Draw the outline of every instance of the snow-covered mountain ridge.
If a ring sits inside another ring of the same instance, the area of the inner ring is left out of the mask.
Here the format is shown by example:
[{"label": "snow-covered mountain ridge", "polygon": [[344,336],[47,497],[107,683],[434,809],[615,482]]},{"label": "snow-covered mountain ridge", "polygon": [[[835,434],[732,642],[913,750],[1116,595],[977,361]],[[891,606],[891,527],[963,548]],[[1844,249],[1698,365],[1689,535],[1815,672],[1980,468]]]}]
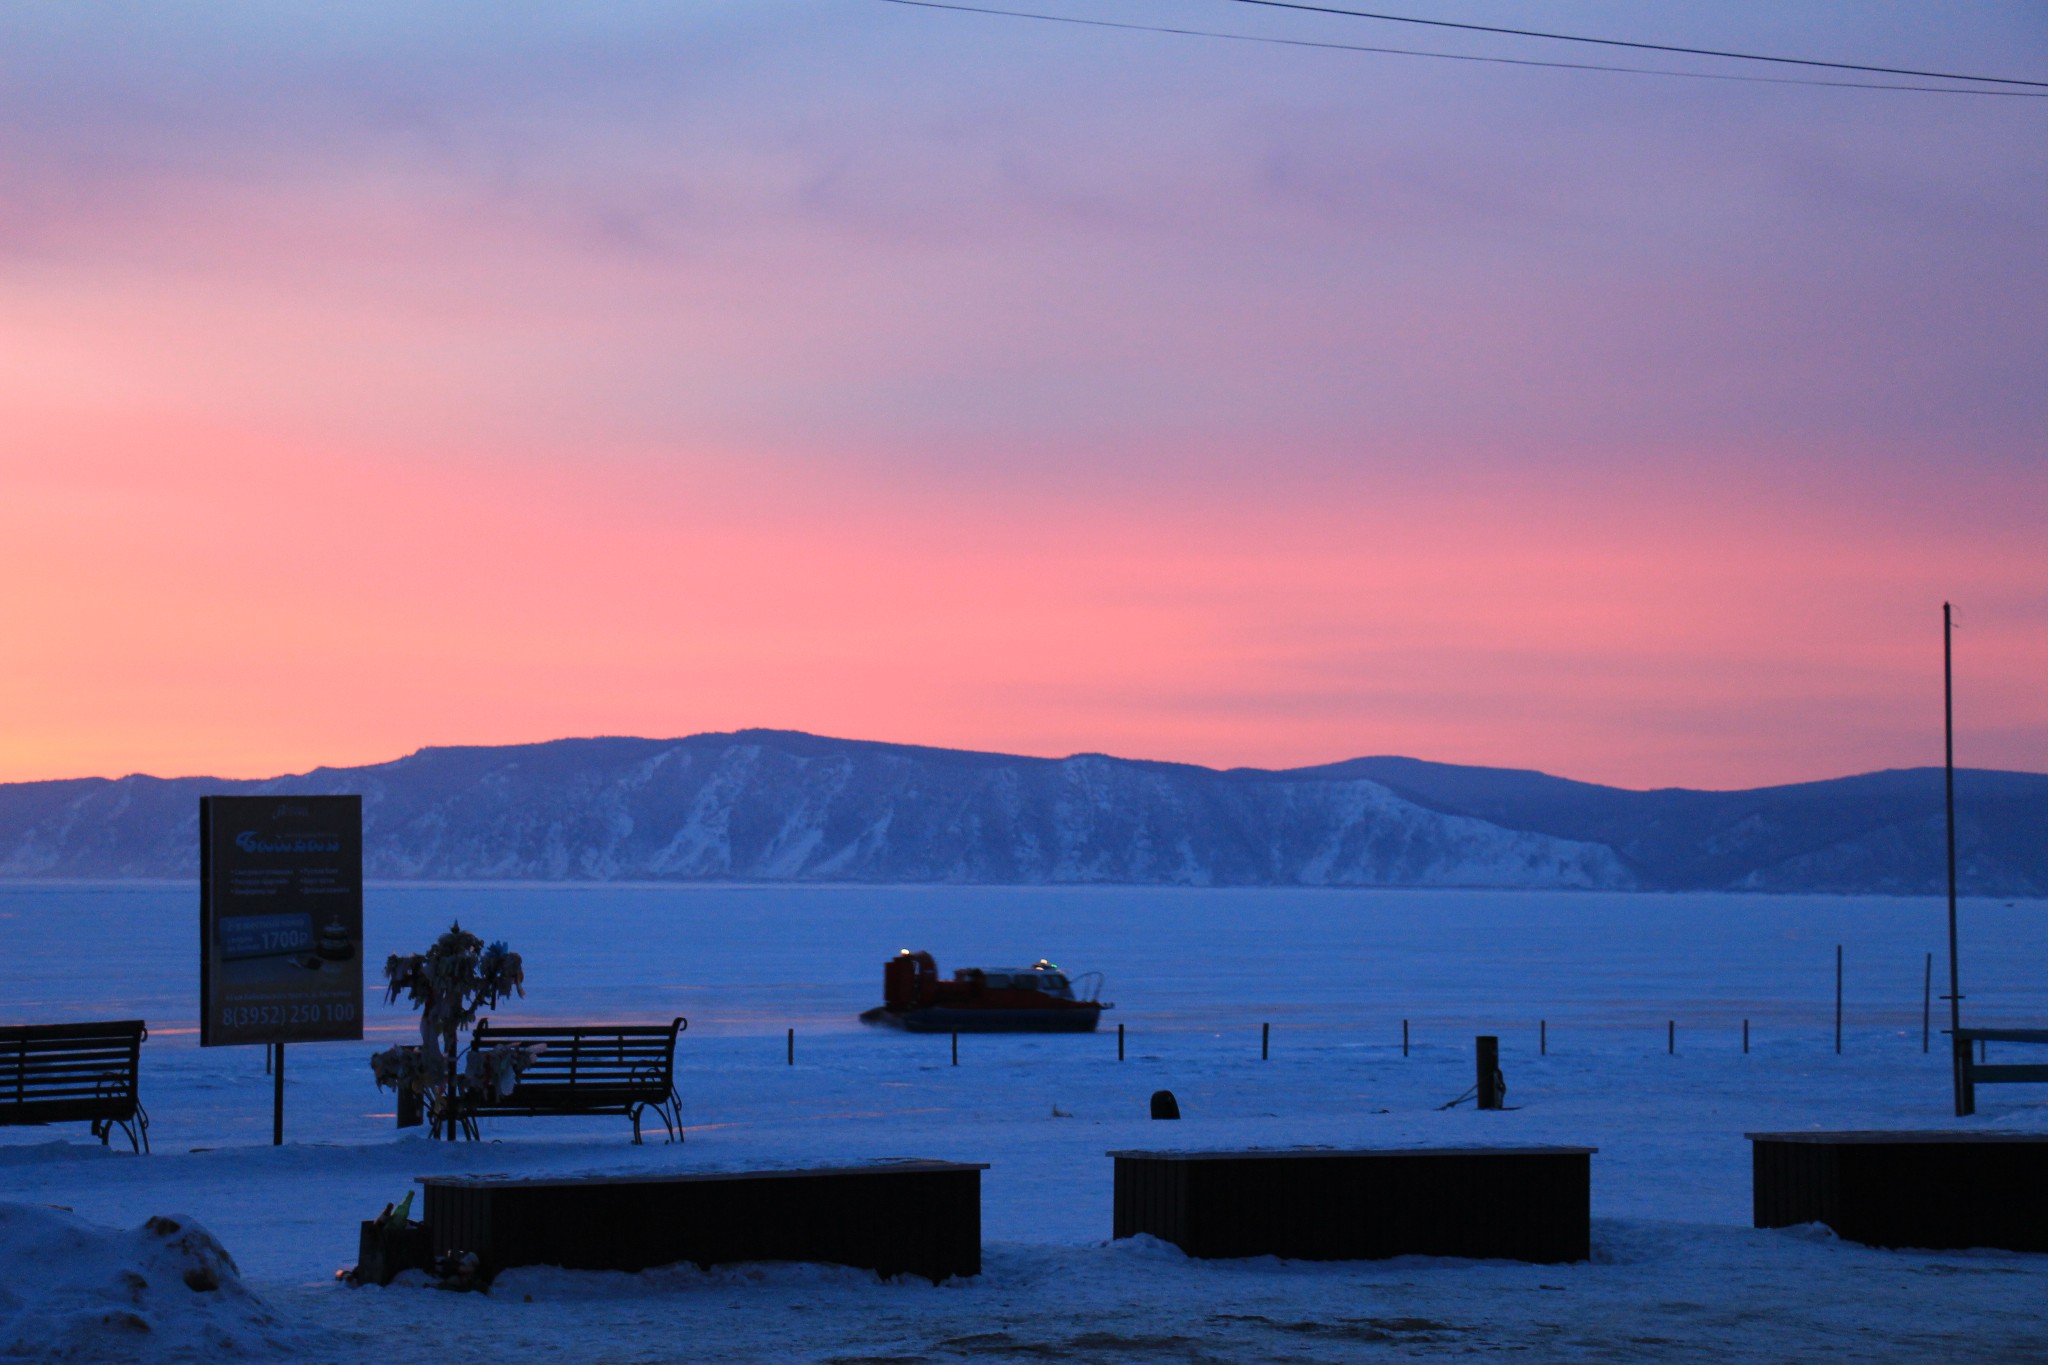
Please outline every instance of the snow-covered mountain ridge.
[{"label": "snow-covered mountain ridge", "polygon": [[[0,877],[145,877],[196,875],[197,798],[205,793],[362,793],[369,875],[389,879],[689,880],[1734,889],[1927,892],[1941,880],[1939,773],[1921,769],[1740,793],[1622,791],[1521,772],[1374,758],[1288,771],[1214,769],[1089,755],[1045,759],[830,739],[790,732],[750,731],[664,740],[605,738],[517,746],[427,749],[391,763],[256,781],[132,777],[0,785]],[[1967,889],[1979,894],[2048,895],[2048,775],[1972,771],[1961,775]]]}]

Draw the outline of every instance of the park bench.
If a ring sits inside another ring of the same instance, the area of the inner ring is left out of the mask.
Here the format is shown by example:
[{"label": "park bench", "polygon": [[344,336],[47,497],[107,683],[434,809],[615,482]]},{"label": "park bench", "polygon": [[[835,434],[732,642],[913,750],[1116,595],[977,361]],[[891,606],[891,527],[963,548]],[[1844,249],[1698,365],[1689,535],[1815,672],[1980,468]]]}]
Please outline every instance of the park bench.
[{"label": "park bench", "polygon": [[0,1027],[0,1125],[39,1125],[51,1123],[89,1121],[93,1135],[107,1145],[113,1127],[120,1127],[138,1153],[148,1151],[148,1117],[138,1098],[140,1046],[148,1035],[144,1020]]},{"label": "park bench", "polygon": [[627,1026],[495,1026],[488,1018],[477,1023],[470,1047],[480,1049],[505,1044],[537,1046],[541,1049],[519,1078],[511,1095],[466,1099],[460,1114],[465,1132],[476,1137],[475,1120],[486,1117],[617,1113],[632,1119],[635,1144],[641,1142],[641,1115],[650,1111],[660,1118],[672,1141],[683,1137],[679,1100],[674,1087],[674,1057],[676,1038],[688,1025],[680,1016],[667,1025]]},{"label": "park bench", "polygon": [[1975,1113],[1975,1085],[1993,1083],[2048,1083],[2048,1064],[1988,1064],[1974,1060],[1972,1045],[1991,1041],[2048,1044],[2048,1029],[1958,1029],[1953,1032],[1954,1060],[1959,1117]]}]

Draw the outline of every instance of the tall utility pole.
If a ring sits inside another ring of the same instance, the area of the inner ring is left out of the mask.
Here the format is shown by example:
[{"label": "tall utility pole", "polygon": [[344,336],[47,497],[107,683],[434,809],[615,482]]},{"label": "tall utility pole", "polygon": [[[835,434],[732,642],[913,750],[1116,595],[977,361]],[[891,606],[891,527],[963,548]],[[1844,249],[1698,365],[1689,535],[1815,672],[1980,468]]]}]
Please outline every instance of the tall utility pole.
[{"label": "tall utility pole", "polygon": [[1945,767],[1945,793],[1947,849],[1948,923],[1952,1063],[1955,1073],[1955,1104],[1957,1116],[1967,1116],[1974,1107],[1967,1102],[1962,1072],[1967,1062],[1968,1042],[1957,1035],[1960,1029],[1960,1002],[1957,915],[1957,870],[1954,777],[1952,654],[1952,617],[1950,603],[1943,604],[1944,659]]}]

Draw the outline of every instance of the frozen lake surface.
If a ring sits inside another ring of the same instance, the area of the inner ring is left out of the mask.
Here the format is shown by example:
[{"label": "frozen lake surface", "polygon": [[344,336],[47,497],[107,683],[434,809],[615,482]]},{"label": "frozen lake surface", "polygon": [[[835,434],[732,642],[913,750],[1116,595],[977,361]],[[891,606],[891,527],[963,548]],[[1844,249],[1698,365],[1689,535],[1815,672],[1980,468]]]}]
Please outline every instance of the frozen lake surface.
[{"label": "frozen lake surface", "polygon": [[[373,885],[366,901],[371,960],[422,948],[453,919],[524,954],[530,994],[498,1014],[507,1021],[691,1021],[677,1056],[688,1143],[631,1148],[624,1120],[499,1120],[481,1145],[431,1144],[393,1129],[392,1098],[370,1084],[368,1052],[415,1033],[414,1015],[372,996],[365,1043],[293,1047],[288,1056],[287,1147],[273,1151],[262,1050],[197,1048],[197,891],[191,885],[0,885],[6,1023],[145,1017],[143,1087],[156,1155],[104,1154],[80,1127],[0,1130],[0,1199],[64,1205],[123,1229],[159,1213],[190,1214],[221,1239],[279,1325],[241,1343],[254,1353],[368,1360],[427,1317],[450,1352],[502,1359],[945,1361],[960,1359],[1323,1360],[1512,1350],[1555,1359],[2016,1359],[2048,1357],[2048,1257],[1874,1252],[1813,1233],[1751,1230],[1747,1129],[1954,1126],[1941,1036],[1920,1050],[1925,955],[1945,978],[1945,911],[1940,901],[1836,897],[1078,888]],[[429,1170],[577,1171],[808,1164],[885,1155],[984,1161],[984,1276],[938,1289],[823,1268],[767,1267],[626,1277],[514,1271],[490,1297],[337,1288],[331,1273],[354,1258],[354,1228]],[[1576,1268],[1417,1260],[1337,1265],[1193,1262],[1150,1242],[1110,1244],[1110,1148],[1177,1146],[1554,1142],[1594,1145],[1595,1261]],[[881,962],[900,947],[930,948],[944,970],[1054,960],[1107,976],[1105,1032],[1083,1037],[964,1037],[955,1068],[945,1039],[863,1028],[853,1016],[879,1000]],[[2048,905],[1965,901],[1962,962],[1970,1023],[2048,1026]],[[1471,1084],[1473,1035],[1500,1034],[1510,1113],[1439,1109]],[[1976,1127],[2048,1129],[2048,1086],[1982,1089]],[[1172,1088],[1188,1118],[1171,1129],[1145,1120],[1147,1096]],[[1844,1053],[1834,1053],[1835,945],[1846,959]],[[176,1357],[179,1339],[166,1330],[136,1358]],[[1260,1024],[1271,1022],[1272,1060],[1259,1058]]]}]

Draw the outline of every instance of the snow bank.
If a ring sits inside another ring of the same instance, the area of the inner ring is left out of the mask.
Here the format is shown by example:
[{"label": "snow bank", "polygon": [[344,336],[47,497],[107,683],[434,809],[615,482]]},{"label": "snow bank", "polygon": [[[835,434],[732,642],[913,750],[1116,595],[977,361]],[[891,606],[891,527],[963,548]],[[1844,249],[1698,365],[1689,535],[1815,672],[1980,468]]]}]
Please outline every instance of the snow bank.
[{"label": "snow bank", "polygon": [[[687,1261],[636,1272],[573,1270],[544,1265],[513,1267],[502,1271],[491,1283],[490,1293],[497,1300],[529,1303],[688,1294],[711,1294],[740,1287],[760,1289],[774,1294],[832,1289],[853,1292],[891,1285],[874,1271],[829,1264],[793,1262],[753,1262],[700,1269]],[[404,1283],[426,1285],[423,1274]],[[928,1281],[918,1281],[914,1288],[931,1288]]]},{"label": "snow bank", "polygon": [[275,1355],[289,1347],[277,1318],[243,1283],[233,1259],[209,1231],[186,1217],[155,1216],[129,1232],[100,1226],[53,1206],[0,1202],[0,1359],[119,1361],[211,1360],[226,1356]]}]

